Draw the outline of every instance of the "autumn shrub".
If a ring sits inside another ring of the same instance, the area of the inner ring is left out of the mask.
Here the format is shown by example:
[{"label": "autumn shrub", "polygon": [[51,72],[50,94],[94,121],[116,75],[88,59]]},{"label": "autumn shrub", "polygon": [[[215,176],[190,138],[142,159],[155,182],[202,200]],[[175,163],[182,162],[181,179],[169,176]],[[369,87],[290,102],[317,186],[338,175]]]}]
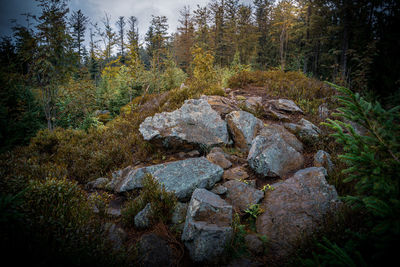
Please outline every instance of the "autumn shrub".
[{"label": "autumn shrub", "polygon": [[[112,252],[111,244],[106,237],[102,225],[93,211],[93,203],[88,201],[86,193],[74,182],[63,179],[50,178],[41,180],[31,180],[23,191],[16,195],[19,199],[19,206],[13,207],[19,212],[20,216],[17,220],[2,222],[2,248],[7,245],[8,252],[24,251],[24,260],[29,260],[31,264],[51,265],[55,264],[64,266],[93,264],[106,265],[115,263],[118,252]],[[4,230],[8,230],[5,234]]]},{"label": "autumn shrub", "polygon": [[160,184],[148,173],[143,179],[143,187],[139,196],[127,202],[122,212],[122,217],[123,223],[127,226],[134,226],[134,217],[149,203],[151,204],[152,216],[152,224],[159,222],[167,223],[171,218],[173,210],[177,202],[176,196],[173,192],[169,192],[165,189],[164,185]]}]

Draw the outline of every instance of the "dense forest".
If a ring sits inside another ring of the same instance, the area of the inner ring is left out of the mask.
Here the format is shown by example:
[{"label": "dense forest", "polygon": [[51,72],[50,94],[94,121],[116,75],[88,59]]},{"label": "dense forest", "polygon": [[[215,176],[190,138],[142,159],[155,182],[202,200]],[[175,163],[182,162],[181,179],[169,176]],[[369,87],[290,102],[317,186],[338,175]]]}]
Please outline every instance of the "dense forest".
[{"label": "dense forest", "polygon": [[[140,196],[130,193],[124,196],[126,203],[116,223],[128,229],[129,239],[117,249],[111,249],[103,226],[111,221],[106,212],[108,202],[116,197],[107,190],[100,190],[94,195],[87,190],[88,183],[100,177],[111,177],[113,172],[134,164],[158,164],[171,161],[175,156],[171,151],[144,140],[138,131],[142,122],[157,113],[174,111],[189,99],[196,99],[203,95],[228,97],[230,90],[238,90],[252,96],[292,99],[304,112],[306,118],[319,126],[324,132],[318,140],[301,140],[306,146],[304,154],[311,154],[322,148],[330,153],[336,169],[328,172],[328,182],[335,186],[345,206],[335,218],[327,218],[325,225],[286,259],[286,265],[325,266],[375,266],[396,258],[395,250],[400,234],[400,201],[399,197],[400,147],[399,105],[400,101],[400,2],[395,0],[255,0],[250,4],[235,0],[212,0],[205,6],[181,6],[177,31],[170,30],[167,16],[153,15],[145,36],[139,36],[138,19],[134,16],[113,18],[106,10],[101,21],[95,21],[80,10],[70,10],[68,0],[36,0],[41,14],[25,14],[26,25],[14,24],[12,36],[3,36],[0,43],[0,128],[1,250],[11,253],[18,251],[35,265],[133,265],[141,255],[135,243],[141,231],[134,230],[132,219],[149,202],[156,211],[152,231],[162,232],[178,251],[185,251],[179,240],[180,232],[167,227],[176,199],[149,177]],[[227,258],[247,256],[243,236],[246,231],[250,232],[259,213],[248,208],[244,217],[234,215],[233,224],[234,237]],[[266,112],[258,106],[254,111],[242,104],[241,108],[268,124]],[[223,150],[239,158],[247,157],[228,142]],[[191,259],[183,252],[175,265],[189,266]],[[269,265],[281,265],[266,256],[258,255],[256,260]],[[329,118],[318,115],[323,105],[333,111]],[[197,149],[202,156],[211,149],[201,146]],[[230,262],[222,256],[218,264]],[[355,130],[359,125],[366,134]],[[268,233],[266,239],[263,243],[268,248]]]}]

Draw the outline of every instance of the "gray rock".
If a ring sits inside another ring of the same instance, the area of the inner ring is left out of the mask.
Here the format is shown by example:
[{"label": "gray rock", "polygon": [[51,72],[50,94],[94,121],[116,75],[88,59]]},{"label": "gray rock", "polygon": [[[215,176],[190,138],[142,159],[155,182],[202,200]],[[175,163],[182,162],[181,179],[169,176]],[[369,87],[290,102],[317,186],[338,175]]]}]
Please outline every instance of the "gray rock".
[{"label": "gray rock", "polygon": [[284,181],[273,184],[274,190],[268,190],[260,207],[266,211],[257,218],[256,224],[257,232],[268,237],[269,254],[278,260],[282,260],[294,250],[302,240],[307,240],[319,227],[323,222],[324,217],[329,213],[335,211],[339,204],[338,196],[334,186],[329,185],[326,180],[326,170],[323,168],[312,167],[298,171],[290,178]]},{"label": "gray rock", "polygon": [[316,126],[312,123],[303,118],[297,123],[299,124],[289,123],[285,123],[284,126],[290,131],[295,134],[302,140],[310,141],[314,141],[318,139],[321,132],[321,130]]},{"label": "gray rock", "polygon": [[223,179],[228,180],[244,180],[248,178],[249,178],[249,176],[246,170],[243,166],[237,166],[237,167],[226,170],[223,175]]},{"label": "gray rock", "polygon": [[[300,169],[304,162],[303,155],[287,142],[284,139],[288,139],[278,132],[271,131],[273,134],[265,136],[266,135],[259,135],[253,140],[252,145],[247,158],[250,166],[254,171],[265,176],[275,177],[276,176],[283,176],[293,171]],[[299,147],[299,145],[294,144],[294,146]]]},{"label": "gray rock", "polygon": [[209,103],[203,99],[191,99],[185,101],[181,108],[171,112],[158,113],[151,117],[147,117],[140,126],[139,130],[145,140],[158,144],[170,149],[189,150],[195,148],[201,148],[214,146],[229,143],[229,137],[226,123],[215,110],[213,110]]},{"label": "gray rock", "polygon": [[171,248],[165,240],[159,236],[153,233],[149,233],[143,235],[138,243],[139,266],[153,267],[166,266],[166,267],[173,266],[173,252]]},{"label": "gray rock", "polygon": [[258,237],[256,234],[249,234],[244,237],[245,241],[245,243],[249,251],[255,255],[259,255],[263,253],[264,249],[264,247],[263,243]]},{"label": "gray rock", "polygon": [[304,112],[291,100],[287,99],[279,99],[277,100],[269,100],[267,103],[271,106],[277,110],[292,113],[297,113],[295,112],[302,113]]},{"label": "gray rock", "polygon": [[142,183],[143,179],[147,173],[151,174],[155,180],[164,185],[167,191],[174,191],[177,198],[181,201],[188,200],[193,192],[196,188],[212,188],[216,182],[220,181],[223,173],[223,169],[217,165],[213,164],[203,157],[193,158],[180,161],[171,162],[163,164],[149,166],[147,167],[135,168],[129,167],[120,172],[120,176],[113,179],[110,186],[118,193],[140,188],[142,188]]},{"label": "gray rock", "polygon": [[111,223],[106,223],[104,226],[105,229],[107,234],[108,239],[111,241],[113,248],[117,250],[122,248],[123,246],[124,241],[127,239],[127,235],[125,231],[121,228],[116,225],[117,224]]},{"label": "gray rock", "polygon": [[227,188],[227,191],[225,200],[232,204],[238,211],[243,211],[247,209],[250,205],[259,203],[264,196],[264,192],[256,189],[246,184],[246,183],[235,180],[230,181],[226,182],[222,185]]},{"label": "gray rock", "polygon": [[227,169],[231,167],[232,165],[232,163],[226,158],[224,153],[218,152],[212,152],[214,153],[209,153],[207,156],[207,158],[210,162],[219,166],[224,169]]},{"label": "gray rock", "polygon": [[271,106],[267,106],[263,108],[266,115],[274,119],[282,121],[286,121],[286,122],[290,121],[290,117],[285,114],[276,110],[272,107]]},{"label": "gray rock", "polygon": [[143,210],[140,211],[134,218],[134,223],[135,227],[141,229],[145,229],[149,227],[150,225],[151,218],[152,214],[151,204],[149,203],[148,203]]},{"label": "gray rock", "polygon": [[314,166],[317,167],[323,167],[329,171],[332,171],[334,167],[334,165],[331,160],[330,154],[322,150],[319,150],[314,156]]},{"label": "gray rock", "polygon": [[226,97],[220,96],[206,96],[204,95],[200,98],[206,100],[215,111],[223,118],[229,113],[235,110],[239,110],[238,106],[236,101]]},{"label": "gray rock", "polygon": [[259,108],[262,107],[262,97],[248,97],[245,101],[245,105],[247,109],[254,111],[256,111],[258,107]]},{"label": "gray rock", "polygon": [[188,208],[184,230],[182,236],[182,240],[187,248],[193,261],[197,262],[212,261],[216,260],[219,256],[223,254],[227,244],[231,240],[233,232],[231,225],[232,221],[232,206],[231,206],[217,195],[204,189],[196,189],[193,194]]},{"label": "gray rock", "polygon": [[223,195],[227,192],[227,188],[225,186],[219,185],[215,187],[211,190],[211,192],[216,194],[219,195]]},{"label": "gray rock", "polygon": [[243,111],[233,111],[226,116],[226,120],[236,148],[238,148],[242,151],[247,151],[250,149],[251,143],[254,138],[257,134],[258,130],[262,128],[263,124],[261,120],[257,119],[255,116],[250,113]]},{"label": "gray rock", "polygon": [[86,188],[89,189],[104,189],[106,186],[108,182],[109,184],[109,180],[110,179],[101,177],[93,181],[91,181],[86,184]]},{"label": "gray rock", "polygon": [[190,151],[186,154],[190,157],[196,157],[200,156],[200,155],[199,151],[195,150],[191,150],[193,151]]},{"label": "gray rock", "polygon": [[288,144],[293,147],[296,151],[301,152],[303,151],[303,144],[297,139],[295,135],[291,133],[282,126],[277,124],[272,124],[270,125],[264,125],[264,127],[260,130],[259,135],[263,136],[267,138],[272,141],[275,139],[282,139]]},{"label": "gray rock", "polygon": [[177,202],[177,203],[172,214],[171,221],[174,224],[179,224],[184,222],[185,221],[188,205],[187,203]]}]

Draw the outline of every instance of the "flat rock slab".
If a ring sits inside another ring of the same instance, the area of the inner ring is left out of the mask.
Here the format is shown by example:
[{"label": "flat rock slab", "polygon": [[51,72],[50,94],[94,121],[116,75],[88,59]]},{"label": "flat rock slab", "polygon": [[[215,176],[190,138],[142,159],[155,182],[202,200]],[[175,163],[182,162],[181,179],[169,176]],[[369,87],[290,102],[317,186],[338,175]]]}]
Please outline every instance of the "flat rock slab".
[{"label": "flat rock slab", "polygon": [[246,183],[234,180],[226,182],[222,185],[227,188],[226,196],[225,200],[232,204],[234,207],[240,211],[244,211],[248,208],[253,204],[259,203],[264,196],[264,192],[256,189],[246,184]]},{"label": "flat rock slab", "polygon": [[229,143],[229,137],[227,129],[227,124],[205,99],[191,99],[185,101],[182,107],[172,112],[168,112],[158,113],[151,117],[147,117],[140,126],[139,130],[145,140],[158,144],[170,149],[189,150],[195,148],[201,148],[214,146]]},{"label": "flat rock slab", "polygon": [[199,157],[178,161],[138,168],[128,167],[113,174],[114,178],[109,186],[112,189],[118,193],[129,191],[135,189],[143,188],[142,181],[146,174],[151,174],[155,180],[164,185],[167,191],[173,191],[180,201],[188,200],[193,192],[197,188],[212,188],[216,182],[221,180],[223,172],[222,168],[210,162],[205,157]]},{"label": "flat rock slab", "polygon": [[256,136],[259,130],[263,125],[262,121],[257,118],[252,114],[245,111],[233,111],[226,116],[226,120],[228,125],[228,127],[233,139],[235,147],[245,152],[249,151],[252,141]]},{"label": "flat rock slab", "polygon": [[266,103],[271,106],[275,109],[279,111],[289,112],[290,113],[294,113],[298,112],[299,113],[303,113],[303,112],[292,100],[286,99],[280,99],[276,100],[270,100]]},{"label": "flat rock slab", "polygon": [[321,132],[321,130],[315,125],[309,121],[302,118],[297,124],[291,123],[285,123],[284,126],[290,131],[298,136],[301,140],[308,141],[314,141],[318,139]]},{"label": "flat rock slab", "polygon": [[231,225],[232,221],[232,206],[215,194],[204,189],[196,189],[193,194],[187,211],[185,225],[182,236],[182,240],[188,250],[193,261],[198,262],[212,262],[222,255],[228,243],[231,240],[233,232]]},{"label": "flat rock slab", "polygon": [[269,242],[269,251],[272,256],[281,259],[290,254],[302,240],[306,240],[323,222],[324,217],[330,212],[334,212],[339,202],[337,193],[335,188],[327,183],[326,178],[326,170],[323,168],[311,167],[297,172],[290,178],[282,182],[276,183],[272,185],[275,190],[268,190],[262,203],[261,206],[265,211],[257,219],[256,225],[258,233],[267,235]]}]

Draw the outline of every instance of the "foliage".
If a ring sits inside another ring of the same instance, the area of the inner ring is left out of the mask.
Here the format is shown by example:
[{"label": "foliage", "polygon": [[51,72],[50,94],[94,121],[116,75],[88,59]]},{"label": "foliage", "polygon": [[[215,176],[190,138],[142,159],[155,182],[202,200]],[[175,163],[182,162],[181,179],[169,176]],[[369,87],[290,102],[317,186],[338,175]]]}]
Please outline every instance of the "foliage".
[{"label": "foliage", "polygon": [[245,211],[245,213],[249,214],[252,218],[257,219],[258,216],[264,212],[264,211],[261,207],[260,209],[260,204],[253,204],[249,206]]},{"label": "foliage", "polygon": [[152,216],[152,223],[154,224],[158,222],[167,223],[171,219],[172,213],[177,201],[175,194],[171,192],[166,191],[165,186],[157,182],[150,174],[146,174],[146,175],[143,179],[143,187],[139,196],[132,200],[128,201],[122,212],[122,216],[123,223],[127,226],[134,226],[134,218],[138,212],[139,212],[149,203],[151,204]]},{"label": "foliage", "polygon": [[238,257],[245,256],[249,254],[248,251],[245,241],[245,235],[247,234],[246,230],[246,226],[243,224],[241,224],[240,217],[239,213],[235,213],[233,217],[232,227],[233,231],[233,236],[231,240],[231,242],[228,247],[228,250],[229,254],[233,255],[233,257]]},{"label": "foliage", "polygon": [[364,264],[373,265],[390,261],[395,254],[394,248],[400,235],[400,199],[399,182],[398,175],[400,168],[399,158],[400,154],[400,149],[398,137],[400,136],[399,117],[400,105],[389,110],[385,110],[378,102],[369,102],[359,95],[346,88],[330,84],[343,95],[337,97],[342,106],[335,115],[364,127],[367,132],[364,136],[356,132],[350,123],[329,119],[325,125],[335,130],[334,136],[339,143],[343,145],[345,154],[338,156],[348,167],[342,171],[348,176],[343,181],[354,185],[353,193],[344,198],[349,205],[355,209],[366,212],[364,216],[363,226],[367,231],[358,230],[360,237],[349,241],[340,246],[325,239],[326,245],[319,245],[322,249],[321,254],[314,255],[314,263],[319,262],[323,265],[336,262],[349,264],[354,266],[360,262]]}]

